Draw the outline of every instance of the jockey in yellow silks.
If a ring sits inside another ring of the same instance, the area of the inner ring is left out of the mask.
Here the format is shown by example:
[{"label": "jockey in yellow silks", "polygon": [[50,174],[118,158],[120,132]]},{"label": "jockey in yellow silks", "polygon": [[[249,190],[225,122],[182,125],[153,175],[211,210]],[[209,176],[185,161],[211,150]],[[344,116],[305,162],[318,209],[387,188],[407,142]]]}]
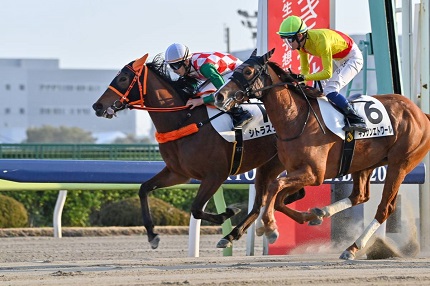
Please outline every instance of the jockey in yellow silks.
[{"label": "jockey in yellow silks", "polygon": [[[277,33],[292,50],[298,50],[300,57],[301,74],[295,76],[297,81],[321,81],[324,93],[331,103],[339,108],[348,120],[349,126],[344,127],[345,132],[355,130],[363,132],[367,131],[365,120],[358,115],[344,96],[339,93],[341,89],[347,85],[360,71],[363,65],[363,59],[362,54],[358,47],[349,36],[339,31],[328,29],[308,29],[306,25],[302,19],[296,16],[290,16],[283,20]],[[321,58],[323,70],[310,75],[309,59],[309,54]]]}]

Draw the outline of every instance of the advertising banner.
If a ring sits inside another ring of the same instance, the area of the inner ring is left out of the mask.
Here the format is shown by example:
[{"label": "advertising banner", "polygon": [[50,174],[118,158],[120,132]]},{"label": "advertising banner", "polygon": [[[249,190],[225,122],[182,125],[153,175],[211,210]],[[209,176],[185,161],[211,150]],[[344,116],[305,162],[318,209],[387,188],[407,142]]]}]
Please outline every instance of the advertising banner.
[{"label": "advertising banner", "polygon": [[[291,68],[292,71],[296,73],[300,73],[299,55],[297,51],[292,51],[282,40],[276,32],[278,31],[281,24],[284,19],[291,15],[297,16],[304,20],[309,29],[318,28],[330,28],[330,0],[267,0],[267,11],[268,15],[267,20],[267,32],[268,50],[276,48],[275,52],[271,59],[271,60],[280,64],[283,69]],[[310,56],[310,72],[313,73],[318,72],[321,68],[321,64],[320,59]]]}]

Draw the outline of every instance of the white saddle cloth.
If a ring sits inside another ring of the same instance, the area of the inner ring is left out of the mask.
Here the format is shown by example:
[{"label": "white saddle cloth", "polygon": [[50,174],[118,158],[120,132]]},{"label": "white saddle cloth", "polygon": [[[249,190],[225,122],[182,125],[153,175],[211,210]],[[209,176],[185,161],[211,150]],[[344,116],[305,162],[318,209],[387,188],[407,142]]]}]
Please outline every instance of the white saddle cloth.
[{"label": "white saddle cloth", "polygon": [[[394,135],[394,133],[391,121],[385,108],[380,101],[373,97],[365,95],[353,96],[351,103],[352,105],[359,115],[363,117],[369,130],[366,132],[359,132],[355,131],[355,139],[360,139],[378,137],[389,136]],[[344,116],[338,111],[330,103],[326,97],[318,98],[318,102],[324,122],[329,130],[344,140],[345,138],[345,133],[342,129],[344,126]]]},{"label": "white saddle cloth", "polygon": [[[245,104],[241,105],[244,109],[249,111],[253,116],[252,120],[243,127],[243,140],[249,140],[273,134],[275,134],[275,130],[267,115],[266,111],[262,103],[257,104]],[[231,116],[228,114],[224,114],[210,121],[215,130],[226,140],[229,142],[235,142],[235,131],[233,131],[233,125]],[[210,83],[206,83],[198,92],[215,92],[216,88]],[[221,111],[213,107],[207,107],[209,118],[221,112]],[[223,76],[226,82],[231,75],[231,73],[230,73]],[[256,103],[259,101],[251,101]]]}]

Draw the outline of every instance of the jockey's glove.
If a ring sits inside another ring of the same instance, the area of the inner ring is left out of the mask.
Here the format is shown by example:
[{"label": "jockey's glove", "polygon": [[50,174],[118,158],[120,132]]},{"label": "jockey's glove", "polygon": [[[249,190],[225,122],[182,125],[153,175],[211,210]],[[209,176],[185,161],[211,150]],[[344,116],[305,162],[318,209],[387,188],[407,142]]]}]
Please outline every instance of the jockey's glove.
[{"label": "jockey's glove", "polygon": [[297,82],[301,82],[305,81],[305,79],[304,75],[298,74],[290,74],[291,77]]}]

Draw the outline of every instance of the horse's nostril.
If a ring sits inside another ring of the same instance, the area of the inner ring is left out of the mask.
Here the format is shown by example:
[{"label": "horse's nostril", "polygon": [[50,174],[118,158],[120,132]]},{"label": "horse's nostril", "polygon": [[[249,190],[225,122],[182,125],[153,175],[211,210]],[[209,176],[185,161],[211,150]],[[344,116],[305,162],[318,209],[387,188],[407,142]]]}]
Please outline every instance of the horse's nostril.
[{"label": "horse's nostril", "polygon": [[221,94],[219,92],[216,96],[216,101],[218,102],[222,102],[224,98],[225,97]]}]

